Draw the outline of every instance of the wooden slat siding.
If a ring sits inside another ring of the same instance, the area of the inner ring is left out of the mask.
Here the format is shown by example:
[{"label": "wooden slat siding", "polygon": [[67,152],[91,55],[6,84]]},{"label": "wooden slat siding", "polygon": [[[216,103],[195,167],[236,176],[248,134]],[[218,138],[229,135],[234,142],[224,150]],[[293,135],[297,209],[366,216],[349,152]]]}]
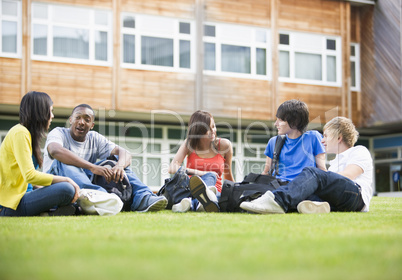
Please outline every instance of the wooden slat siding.
[{"label": "wooden slat siding", "polygon": [[21,98],[31,87],[31,43],[30,45],[31,39],[31,22],[30,17],[32,13],[31,12],[32,0],[22,1],[22,48],[21,54],[22,52],[21,67],[21,89],[20,94]]},{"label": "wooden slat siding", "polygon": [[111,109],[112,75],[112,68],[106,67],[50,62],[36,61],[32,61],[32,89],[46,92],[52,97],[55,107],[71,108],[81,103],[88,103],[95,109],[102,108]]},{"label": "wooden slat siding", "polygon": [[240,1],[234,0],[205,0],[205,9],[206,21],[217,22],[225,22],[239,24],[251,25],[265,27],[269,28],[270,24],[270,1],[266,0],[244,0]]},{"label": "wooden slat siding", "polygon": [[250,119],[263,120],[271,119],[271,108],[269,92],[270,82],[261,80],[239,79],[209,76],[205,75],[204,78],[204,102],[206,110],[210,111],[215,116],[237,118],[239,109],[241,109],[241,114],[242,118]]},{"label": "wooden slat siding", "polygon": [[145,0],[140,1],[138,0],[121,0],[121,7],[122,11],[127,12],[147,14],[165,16],[182,18],[187,19],[195,19],[195,0],[174,0],[176,1],[168,0],[151,0],[153,1]]},{"label": "wooden slat siding", "polygon": [[401,63],[401,31],[400,29],[401,19],[400,15],[401,9],[400,1],[393,0],[391,1],[378,1],[373,12],[373,22],[370,21],[370,10],[364,14],[364,24],[362,24],[362,89],[364,104],[363,102],[362,113],[366,126],[370,126],[379,123],[386,123],[402,121],[402,114],[401,110],[402,106]]},{"label": "wooden slat siding", "polygon": [[124,111],[150,112],[152,110],[171,110],[181,114],[191,114],[194,110],[195,78],[195,74],[182,74],[166,72],[133,70],[131,69],[121,69],[121,83],[120,88],[121,90],[119,100],[118,109]]},{"label": "wooden slat siding", "polygon": [[341,35],[340,24],[341,3],[333,1],[311,0],[280,0],[278,17],[279,19],[278,28],[284,30],[289,30],[305,32],[313,32],[323,34],[327,34],[339,36]]},{"label": "wooden slat siding", "polygon": [[361,82],[361,86],[362,98],[364,101],[362,105],[362,126],[368,126],[374,122],[371,120],[374,109],[374,103],[377,98],[375,90],[376,85],[377,81],[377,77],[375,71],[375,62],[374,55],[375,57],[374,44],[374,28],[373,23],[374,7],[364,7],[361,11]]},{"label": "wooden slat siding", "polygon": [[21,59],[9,58],[0,57],[0,103],[5,104],[19,104],[21,99],[21,68],[22,66]]},{"label": "wooden slat siding", "polygon": [[[121,11],[120,0],[113,0],[113,23],[114,27],[113,34],[113,62],[121,62],[121,30],[120,19]],[[120,94],[119,96],[120,91],[121,63],[114,63],[112,70],[112,89],[111,108],[117,109],[116,103],[118,105]]]},{"label": "wooden slat siding", "polygon": [[41,2],[53,4],[58,4],[72,6],[85,6],[95,8],[108,9],[112,9],[113,5],[112,4],[113,0],[53,0],[49,1],[43,0],[36,0],[33,2]]},{"label": "wooden slat siding", "polygon": [[280,104],[287,100],[294,99],[299,99],[307,104],[310,112],[310,120],[320,117],[322,122],[325,123],[325,113],[337,107],[340,114],[342,106],[341,96],[342,94],[342,89],[338,87],[317,86],[313,85],[307,85],[291,83],[286,83],[280,82],[280,94],[278,97],[278,104]]},{"label": "wooden slat siding", "polygon": [[278,82],[279,74],[279,53],[278,46],[279,42],[278,19],[278,14],[279,4],[280,0],[271,0],[271,32],[272,44],[271,42],[272,50],[272,78],[270,96],[271,110],[271,114],[270,118],[275,121],[276,117],[276,111],[279,105],[277,98],[279,91],[279,80]]}]

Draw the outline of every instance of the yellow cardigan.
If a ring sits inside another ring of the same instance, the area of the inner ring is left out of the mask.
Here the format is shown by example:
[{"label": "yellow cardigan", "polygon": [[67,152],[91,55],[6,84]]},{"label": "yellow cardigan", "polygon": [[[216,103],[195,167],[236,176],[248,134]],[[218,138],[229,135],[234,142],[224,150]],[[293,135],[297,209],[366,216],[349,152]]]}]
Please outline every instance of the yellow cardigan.
[{"label": "yellow cardigan", "polygon": [[0,147],[0,205],[15,210],[18,206],[22,198],[26,192],[28,183],[33,185],[50,186],[53,180],[53,175],[37,171],[34,166],[32,159],[32,144],[31,135],[27,128],[20,124],[18,124],[11,128],[5,138]]}]

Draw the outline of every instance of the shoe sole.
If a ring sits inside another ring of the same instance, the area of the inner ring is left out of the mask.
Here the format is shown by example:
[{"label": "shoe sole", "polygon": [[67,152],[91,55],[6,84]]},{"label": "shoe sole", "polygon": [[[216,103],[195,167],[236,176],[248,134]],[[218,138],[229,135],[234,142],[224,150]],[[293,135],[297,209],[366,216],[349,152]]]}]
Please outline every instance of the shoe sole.
[{"label": "shoe sole", "polygon": [[76,208],[72,205],[68,205],[66,206],[62,206],[58,208],[53,212],[51,212],[50,211],[49,216],[71,216],[76,214]]},{"label": "shoe sole", "polygon": [[140,211],[136,211],[140,213],[150,212],[154,212],[159,211],[165,209],[168,203],[169,202],[165,199],[161,199],[148,206],[145,210]]},{"label": "shoe sole", "polygon": [[197,199],[203,206],[205,211],[208,212],[219,212],[219,208],[217,204],[209,199],[206,192],[206,188],[204,184],[201,179],[197,176],[195,175],[190,178],[190,179],[189,185],[190,191],[193,197]]},{"label": "shoe sole", "polygon": [[315,214],[326,213],[330,213],[330,205],[326,202],[325,202],[304,201],[303,201],[299,203],[297,207],[298,212],[304,214]]}]

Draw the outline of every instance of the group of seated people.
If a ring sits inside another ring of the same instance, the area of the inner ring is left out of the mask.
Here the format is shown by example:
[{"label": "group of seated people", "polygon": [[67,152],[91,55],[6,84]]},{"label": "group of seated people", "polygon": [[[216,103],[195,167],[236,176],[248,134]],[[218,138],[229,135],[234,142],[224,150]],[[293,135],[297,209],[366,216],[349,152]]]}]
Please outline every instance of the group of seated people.
[{"label": "group of seated people", "polygon": [[[88,104],[80,104],[74,108],[69,119],[69,128],[57,127],[50,131],[46,139],[43,158],[40,145],[47,133],[53,118],[53,102],[47,93],[31,91],[22,98],[19,111],[20,123],[10,129],[0,147],[0,216],[34,216],[46,212],[52,215],[70,215],[79,213],[76,204],[81,189],[105,190],[91,181],[93,175],[103,176],[106,181],[118,182],[127,177],[132,189],[132,199],[128,210],[140,212],[160,211],[166,208],[168,202],[165,196],[154,194],[136,175],[131,169],[131,154],[102,135],[93,130],[95,123],[95,112]],[[272,191],[268,191],[255,200],[242,202],[239,207],[247,212],[260,214],[297,212],[302,213],[328,213],[332,211],[368,211],[372,192],[372,159],[369,151],[364,146],[354,146],[359,135],[351,120],[343,117],[335,117],[324,126],[323,136],[317,131],[306,131],[309,120],[309,112],[306,104],[298,100],[289,100],[280,105],[277,111],[275,125],[279,135],[286,135],[279,159],[279,165],[274,175],[280,180],[289,182]],[[233,151],[231,142],[227,139],[217,137],[216,128],[213,116],[208,112],[199,110],[192,115],[188,124],[187,136],[174,157],[169,167],[169,173],[185,172],[190,194],[171,207],[173,212],[201,211],[212,212],[219,212],[219,202],[223,179],[233,181],[232,166]],[[265,151],[266,163],[262,174],[267,174],[271,167],[276,140],[277,136],[270,139]],[[109,168],[98,163],[111,156],[115,156],[117,162],[114,167]],[[325,161],[325,153],[336,154],[327,172]],[[186,158],[186,167],[182,166]],[[37,170],[42,167],[43,172]]]}]

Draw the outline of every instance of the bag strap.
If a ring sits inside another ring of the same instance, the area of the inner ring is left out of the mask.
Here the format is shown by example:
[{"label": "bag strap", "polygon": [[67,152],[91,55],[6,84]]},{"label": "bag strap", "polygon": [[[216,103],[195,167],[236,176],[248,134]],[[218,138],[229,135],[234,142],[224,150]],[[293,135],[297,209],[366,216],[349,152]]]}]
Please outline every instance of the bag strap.
[{"label": "bag strap", "polygon": [[271,166],[270,170],[268,174],[272,176],[274,176],[273,174],[276,169],[276,173],[275,176],[278,175],[278,165],[280,153],[286,139],[286,135],[278,135],[276,140],[274,150]]}]

